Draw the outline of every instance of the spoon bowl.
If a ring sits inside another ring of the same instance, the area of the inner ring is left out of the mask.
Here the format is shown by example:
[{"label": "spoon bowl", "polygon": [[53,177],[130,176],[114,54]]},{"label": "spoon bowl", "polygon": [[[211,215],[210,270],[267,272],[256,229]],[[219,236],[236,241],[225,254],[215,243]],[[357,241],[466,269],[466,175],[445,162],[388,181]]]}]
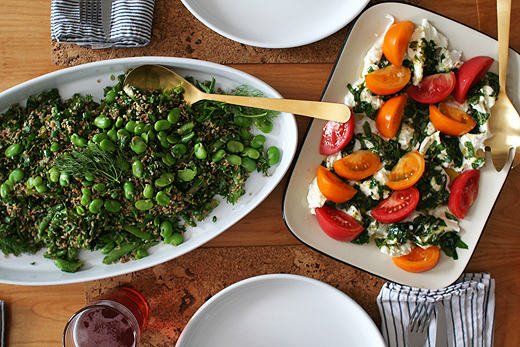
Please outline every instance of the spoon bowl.
[{"label": "spoon bowl", "polygon": [[312,101],[268,98],[240,96],[217,94],[211,94],[205,93],[193,85],[173,71],[163,66],[150,64],[135,67],[126,77],[123,85],[133,85],[145,89],[172,89],[178,87],[182,87],[184,100],[189,105],[201,100],[209,100],[257,108],[290,113],[321,119],[334,121],[343,123],[349,120],[351,115],[351,110],[347,105],[339,103]]}]

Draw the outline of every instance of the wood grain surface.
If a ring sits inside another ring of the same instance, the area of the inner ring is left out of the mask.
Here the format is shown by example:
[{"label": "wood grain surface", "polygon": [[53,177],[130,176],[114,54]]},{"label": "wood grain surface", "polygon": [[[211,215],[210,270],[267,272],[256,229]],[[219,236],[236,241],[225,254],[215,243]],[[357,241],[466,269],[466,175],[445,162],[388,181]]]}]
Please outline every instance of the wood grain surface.
[{"label": "wood grain surface", "polygon": [[[469,272],[489,272],[496,279],[495,346],[520,346],[520,336],[520,242],[519,234],[520,216],[520,170],[516,169],[511,172],[467,270]],[[50,34],[50,0],[0,0],[0,91],[41,75],[63,68],[54,64]],[[0,299],[6,302],[7,313],[6,317],[7,325],[6,334],[7,346],[41,347],[61,345],[62,331],[69,317],[86,303],[85,291],[95,283],[57,286],[16,286],[0,284]],[[206,248],[281,246],[299,245],[298,241],[288,231],[281,217],[282,196],[285,183],[285,179],[264,202],[239,223],[207,244]],[[285,97],[318,100],[334,64],[320,62],[309,64],[237,64],[231,65],[263,80],[275,88]],[[496,21],[495,0],[425,0],[414,2],[496,37]],[[520,52],[520,16],[520,0],[513,0],[511,47]],[[308,123],[307,119],[297,116],[301,139]]]}]

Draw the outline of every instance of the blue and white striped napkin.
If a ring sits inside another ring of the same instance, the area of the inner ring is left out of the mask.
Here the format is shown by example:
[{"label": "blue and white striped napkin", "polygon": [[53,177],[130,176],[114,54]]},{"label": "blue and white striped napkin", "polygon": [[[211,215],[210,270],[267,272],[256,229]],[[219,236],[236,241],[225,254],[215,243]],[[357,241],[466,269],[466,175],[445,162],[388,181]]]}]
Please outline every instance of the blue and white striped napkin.
[{"label": "blue and white striped napkin", "polygon": [[154,0],[113,0],[111,19],[111,30],[109,39],[107,40],[104,34],[102,24],[92,25],[80,24],[80,7],[79,0],[52,0],[51,7],[51,34],[52,40],[62,43],[73,43],[81,46],[94,48],[127,47],[142,47],[149,44],[151,37],[154,8]]},{"label": "blue and white striped napkin", "polygon": [[[382,334],[388,347],[407,347],[405,340],[406,330],[411,315],[417,303],[423,301],[427,301],[433,304],[438,301],[442,301],[445,307],[448,332],[448,347],[493,347],[495,300],[494,290],[495,284],[489,274],[477,273],[463,274],[453,285],[437,290],[432,290],[410,287],[388,282],[384,285],[377,298],[377,302],[382,321],[381,326]],[[429,327],[427,342],[425,346],[434,347],[436,336],[436,322],[434,317]]]}]

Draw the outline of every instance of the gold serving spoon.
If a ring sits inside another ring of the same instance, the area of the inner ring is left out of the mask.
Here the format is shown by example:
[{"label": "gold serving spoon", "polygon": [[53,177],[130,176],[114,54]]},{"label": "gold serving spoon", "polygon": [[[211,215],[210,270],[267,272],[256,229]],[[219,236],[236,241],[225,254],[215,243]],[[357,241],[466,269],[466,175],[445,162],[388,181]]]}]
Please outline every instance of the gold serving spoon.
[{"label": "gold serving spoon", "polygon": [[500,90],[496,104],[492,107],[489,119],[489,130],[493,136],[486,141],[486,146],[491,149],[491,156],[495,169],[500,171],[505,165],[509,157],[510,150],[515,149],[515,156],[511,167],[514,167],[520,163],[520,117],[514,106],[506,94],[506,84],[510,26],[511,6],[511,0],[497,0],[498,47],[499,51],[499,76]]},{"label": "gold serving spoon", "polygon": [[251,107],[295,114],[339,122],[345,122],[349,120],[351,113],[350,108],[344,104],[338,103],[283,99],[212,94],[205,93],[193,85],[176,73],[165,67],[158,65],[149,64],[136,67],[128,74],[123,85],[133,85],[145,89],[171,89],[180,86],[185,90],[183,94],[185,102],[189,105],[201,100],[210,100]]}]

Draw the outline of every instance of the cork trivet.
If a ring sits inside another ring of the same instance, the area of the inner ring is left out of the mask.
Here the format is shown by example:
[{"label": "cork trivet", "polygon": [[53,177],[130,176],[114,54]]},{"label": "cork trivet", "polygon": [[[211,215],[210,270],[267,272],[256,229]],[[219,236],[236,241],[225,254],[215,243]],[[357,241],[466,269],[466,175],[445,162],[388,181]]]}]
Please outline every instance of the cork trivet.
[{"label": "cork trivet", "polygon": [[210,248],[199,248],[168,262],[151,268],[125,275],[85,283],[86,302],[91,301],[115,287],[125,285],[137,290],[147,299],[151,313],[147,326],[141,337],[140,346],[155,346],[159,347],[174,346],[186,324],[203,303],[223,289],[239,281],[259,275],[277,273],[303,275],[327,283],[343,292],[360,304],[379,327],[381,321],[376,302],[376,298],[383,284],[384,280],[334,260],[302,245],[292,246]]},{"label": "cork trivet", "polygon": [[[294,48],[280,49],[272,49],[255,47],[239,43],[222,36],[208,28],[191,14],[184,6],[180,0],[155,0],[155,6],[153,22],[152,37],[149,45],[141,48],[125,48],[93,49],[52,41],[52,60],[54,64],[62,66],[72,66],[90,62],[123,57],[152,56],[180,57],[196,59],[222,64],[259,63],[333,63],[337,58],[350,28],[349,24],[334,34],[314,43]],[[382,1],[372,0],[369,5]]]}]

